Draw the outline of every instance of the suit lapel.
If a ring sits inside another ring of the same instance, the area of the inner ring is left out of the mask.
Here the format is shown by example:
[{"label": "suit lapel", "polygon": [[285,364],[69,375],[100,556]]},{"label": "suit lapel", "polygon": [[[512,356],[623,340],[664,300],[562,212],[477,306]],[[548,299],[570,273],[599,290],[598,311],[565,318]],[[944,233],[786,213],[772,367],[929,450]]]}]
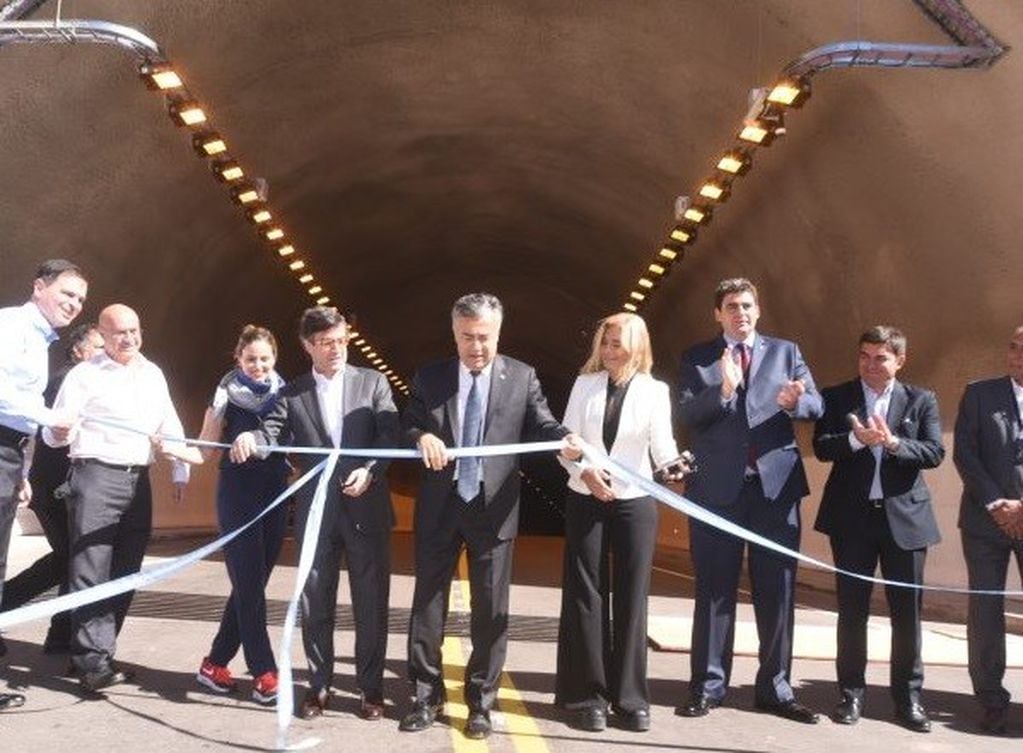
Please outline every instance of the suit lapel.
[{"label": "suit lapel", "polygon": [[362,386],[362,375],[353,368],[346,365],[343,376],[342,413],[342,421],[341,434],[342,440],[341,445],[345,444],[344,439],[347,422],[343,419],[351,413],[354,404],[355,406],[359,391]]},{"label": "suit lapel", "polygon": [[450,362],[446,377],[445,388],[450,389],[450,396],[445,403],[445,409],[447,413],[449,426],[451,427],[452,439],[455,446],[459,445],[461,440],[461,423],[458,411],[459,377],[459,361],[456,357]]},{"label": "suit lapel", "polygon": [[892,392],[886,421],[892,433],[897,435],[899,426],[900,426],[908,405],[908,394],[904,385],[900,381],[895,381],[892,388]]},{"label": "suit lapel", "polygon": [[491,428],[495,423],[494,419],[504,402],[507,386],[507,371],[505,361],[501,355],[496,355],[491,372],[489,393],[483,435],[483,444],[487,444]]},{"label": "suit lapel", "polygon": [[[768,338],[763,337],[758,333],[755,337],[754,343],[751,352],[751,358],[749,378],[750,385],[752,384],[756,375],[765,359],[768,346]],[[749,390],[749,384],[745,389]]]},{"label": "suit lapel", "polygon": [[867,420],[867,414],[866,401],[862,381],[858,378],[849,383],[848,400],[849,409],[846,414],[855,414],[862,424],[866,424]]},{"label": "suit lapel", "polygon": [[321,412],[318,398],[315,378],[310,373],[305,376],[306,382],[300,394],[300,400],[307,415],[319,438],[321,445],[325,447],[332,447],[333,443],[326,429]]}]

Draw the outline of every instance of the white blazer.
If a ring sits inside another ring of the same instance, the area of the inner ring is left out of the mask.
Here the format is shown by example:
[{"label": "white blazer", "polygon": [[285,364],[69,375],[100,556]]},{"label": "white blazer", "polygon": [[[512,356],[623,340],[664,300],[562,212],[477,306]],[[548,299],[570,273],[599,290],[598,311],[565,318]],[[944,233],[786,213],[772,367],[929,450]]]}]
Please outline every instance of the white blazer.
[{"label": "white blazer", "polygon": [[[603,441],[603,422],[605,413],[608,378],[607,370],[578,376],[573,386],[562,424],[597,448],[602,448],[615,460],[644,478],[652,479],[651,455],[656,466],[661,466],[678,457],[679,453],[672,433],[670,396],[667,384],[643,373],[637,373],[633,378],[623,402],[619,427],[612,448],[605,448]],[[580,477],[587,464],[558,459],[569,473],[569,488],[582,494],[591,493]],[[612,477],[611,485],[616,498],[625,499],[645,496],[645,492],[637,486]]]}]

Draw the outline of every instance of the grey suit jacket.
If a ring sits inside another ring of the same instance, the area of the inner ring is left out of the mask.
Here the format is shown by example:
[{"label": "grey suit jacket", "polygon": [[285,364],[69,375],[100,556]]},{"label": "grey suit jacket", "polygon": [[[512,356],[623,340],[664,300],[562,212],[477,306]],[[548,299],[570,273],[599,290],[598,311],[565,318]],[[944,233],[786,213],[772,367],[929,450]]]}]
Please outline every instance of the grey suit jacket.
[{"label": "grey suit jacket", "polygon": [[[400,441],[399,422],[390,387],[385,377],[377,371],[346,364],[343,378],[343,411],[341,448],[396,448]],[[344,504],[351,515],[357,530],[377,531],[390,529],[395,522],[386,475],[389,461],[340,456],[328,489],[328,507],[333,503]],[[321,413],[314,378],[310,372],[284,386],[273,410],[262,420],[260,429],[255,433],[258,444],[287,445],[329,448],[333,446]],[[372,469],[373,480],[366,492],[359,497],[340,500],[340,482],[359,466]],[[291,460],[304,472],[323,460],[321,455],[296,454]],[[315,489],[315,479],[298,492],[299,504],[309,504]]]},{"label": "grey suit jacket", "polygon": [[[885,511],[893,541],[904,550],[919,549],[940,542],[940,534],[931,503],[931,495],[922,475],[922,469],[938,467],[944,457],[941,423],[936,396],[933,392],[896,381],[893,386],[887,418],[887,422],[900,441],[895,453],[883,452],[881,464],[881,483],[885,501]],[[861,531],[869,516],[868,500],[877,464],[869,446],[854,451],[849,443],[848,414],[856,414],[861,421],[866,421],[866,406],[861,380],[857,379],[823,390],[825,409],[823,417],[815,424],[814,451],[819,460],[833,463],[824,491],[815,526],[816,530],[837,538],[850,531]]]},{"label": "grey suit jacket", "polygon": [[1023,499],[1023,468],[1017,450],[1018,443],[1023,442],[1023,431],[1010,378],[1006,376],[971,383],[967,386],[960,403],[954,433],[953,459],[963,483],[958,525],[970,534],[1008,540],[986,510],[986,505],[1000,498]]},{"label": "grey suit jacket", "polygon": [[[723,404],[720,396],[721,378],[719,362],[726,343],[722,336],[695,346],[685,353],[682,360],[679,399],[681,424],[686,428],[699,469],[687,485],[687,495],[696,502],[711,507],[731,506],[739,497],[749,456],[753,453],[765,496],[783,503],[793,503],[810,492],[793,428],[793,419],[815,420],[823,413],[822,401],[809,370],[797,346],[793,342],[758,334],[754,343],[744,406],[735,398]],[[807,389],[790,415],[776,404],[777,394],[786,381],[802,379]]]},{"label": "grey suit jacket", "polygon": [[[483,444],[488,445],[560,439],[569,432],[552,416],[533,367],[509,357],[497,354],[493,363],[485,422]],[[449,447],[457,446],[458,358],[452,358],[426,365],[415,374],[412,394],[403,416],[403,424],[408,442],[414,446],[425,432],[435,434]],[[485,512],[496,535],[506,541],[517,534],[520,487],[518,455],[487,457],[483,464],[483,487]],[[456,463],[452,462],[440,471],[425,471],[415,510],[415,524],[418,535],[435,529],[445,517],[445,507],[451,493]]]}]

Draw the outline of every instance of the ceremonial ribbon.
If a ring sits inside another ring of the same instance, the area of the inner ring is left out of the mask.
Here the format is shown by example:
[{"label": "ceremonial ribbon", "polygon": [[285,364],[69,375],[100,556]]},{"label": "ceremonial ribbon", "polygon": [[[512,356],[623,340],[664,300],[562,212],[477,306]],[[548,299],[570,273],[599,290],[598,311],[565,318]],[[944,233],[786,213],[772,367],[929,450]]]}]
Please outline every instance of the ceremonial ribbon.
[{"label": "ceremonial ribbon", "polygon": [[[328,485],[340,456],[386,459],[417,459],[422,457],[418,450],[385,448],[327,448],[288,446],[258,446],[258,453],[309,454],[327,456],[277,497],[258,515],[244,525],[195,550],[168,561],[99,585],[0,614],[0,629],[75,608],[162,581],[222,548],[282,503],[316,475],[321,473],[306,522],[293,592],[286,615],[279,651],[280,662],[277,707],[277,749],[288,749],[287,736],[293,709],[291,650],[300,597],[311,568],[322,521]],[[1023,596],[1023,591],[973,590],[965,588],[924,585],[890,580],[848,571],[788,548],[728,520],[621,465],[602,451],[582,441],[581,446],[587,462],[606,469],[626,483],[637,486],[656,500],[694,519],[754,544],[820,569],[855,579],[887,586],[951,593],[1003,596]],[[490,457],[502,455],[559,451],[564,445],[563,440],[445,449],[449,457]],[[231,445],[192,439],[158,436],[160,440],[210,448],[229,449]],[[86,418],[92,421],[139,434],[147,433],[119,422]],[[310,747],[317,742],[311,738],[289,749]]]}]

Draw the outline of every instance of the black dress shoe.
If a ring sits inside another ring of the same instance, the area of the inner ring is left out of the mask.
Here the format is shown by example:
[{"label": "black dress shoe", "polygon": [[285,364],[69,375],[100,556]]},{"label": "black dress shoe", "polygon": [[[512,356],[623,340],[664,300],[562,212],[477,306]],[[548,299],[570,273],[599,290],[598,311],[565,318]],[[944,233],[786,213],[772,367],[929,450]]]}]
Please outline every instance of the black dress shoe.
[{"label": "black dress shoe", "polygon": [[620,728],[628,731],[639,732],[645,732],[650,730],[650,717],[648,709],[638,709],[630,712],[619,711],[615,714]]},{"label": "black dress shoe", "polygon": [[492,728],[489,712],[476,710],[478,711],[470,711],[468,718],[463,731],[465,736],[470,739],[479,740],[485,739],[491,734]]},{"label": "black dress shoe", "polygon": [[981,730],[987,734],[996,735],[1004,735],[1007,731],[1007,708],[985,708],[979,724]]},{"label": "black dress shoe", "polygon": [[306,691],[298,711],[298,716],[303,719],[310,720],[322,716],[329,704],[329,692],[325,689],[319,690],[311,688]]},{"label": "black dress shoe", "polygon": [[359,716],[365,720],[372,721],[378,721],[383,718],[385,709],[384,701],[381,695],[377,694],[362,694],[360,702]]},{"label": "black dress shoe", "polygon": [[80,681],[81,685],[86,691],[94,693],[118,684],[129,682],[134,678],[134,673],[114,667],[108,667],[96,671],[86,672],[80,675]]},{"label": "black dress shoe", "polygon": [[584,731],[595,732],[601,732],[605,730],[607,726],[607,714],[605,708],[597,706],[580,709],[577,713],[576,724],[576,728]]},{"label": "black dress shoe", "polygon": [[801,723],[808,724],[817,724],[819,721],[819,715],[793,699],[791,700],[779,703],[766,703],[756,702],[755,706],[758,710],[778,716],[782,718]]},{"label": "black dress shoe", "polygon": [[836,723],[846,725],[852,725],[857,723],[861,717],[862,709],[862,700],[854,696],[844,697],[836,706],[831,715],[831,719]]},{"label": "black dress shoe", "polygon": [[443,707],[443,702],[416,701],[411,711],[399,721],[399,730],[410,732],[416,732],[425,730],[432,726]]},{"label": "black dress shoe", "polygon": [[721,705],[721,700],[709,697],[704,694],[691,694],[686,701],[675,709],[675,714],[679,716],[688,717],[701,717],[706,715],[713,709]]},{"label": "black dress shoe", "polygon": [[927,733],[931,731],[931,723],[924,708],[920,703],[915,702],[903,707],[896,708],[895,717],[899,724],[912,731],[923,733]]},{"label": "black dress shoe", "polygon": [[16,693],[4,692],[6,693],[0,693],[0,711],[18,708],[25,704],[26,700],[24,694]]}]

